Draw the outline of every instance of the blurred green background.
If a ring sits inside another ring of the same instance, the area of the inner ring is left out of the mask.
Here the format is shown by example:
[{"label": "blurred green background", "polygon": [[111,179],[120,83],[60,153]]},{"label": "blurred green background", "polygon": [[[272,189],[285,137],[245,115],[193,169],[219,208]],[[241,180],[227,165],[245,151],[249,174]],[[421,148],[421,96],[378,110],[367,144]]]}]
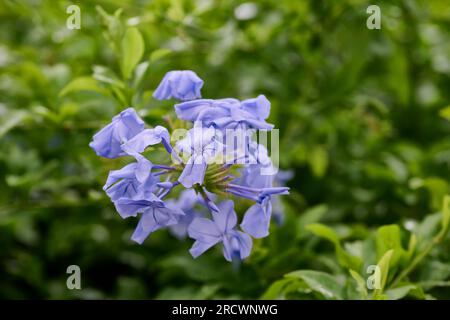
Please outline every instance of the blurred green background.
[{"label": "blurred green background", "polygon": [[[445,0],[385,1],[266,0],[247,2],[231,0],[77,1],[2,0],[0,10],[0,298],[81,299],[106,298],[185,298],[189,299],[236,298],[349,299],[450,298],[450,244],[447,232],[450,216],[448,205],[442,207],[444,196],[449,193],[450,163],[450,6]],[[194,260],[187,252],[193,241],[179,241],[163,230],[152,235],[141,247],[129,239],[137,220],[121,220],[101,188],[109,170],[120,168],[124,160],[99,159],[88,146],[92,135],[130,104],[137,109],[149,125],[164,124],[162,116],[172,111],[173,102],[158,102],[150,97],[165,72],[175,69],[192,69],[206,82],[201,94],[209,98],[232,97],[243,99],[265,94],[273,104],[270,119],[281,132],[280,167],[292,170],[291,195],[284,198],[285,220],[281,227],[273,223],[270,236],[254,242],[253,254],[238,267],[226,262],[217,248]],[[123,36],[128,27],[139,29],[145,46],[139,65],[129,78],[121,72],[121,62],[137,52],[134,46],[124,47]],[[367,266],[377,264],[389,274],[376,291],[366,289]],[[66,268],[73,263],[81,268],[82,290],[66,289]],[[68,30],[66,8],[75,3],[81,9],[81,30]],[[370,3],[381,7],[381,30],[368,30],[366,23]]]}]

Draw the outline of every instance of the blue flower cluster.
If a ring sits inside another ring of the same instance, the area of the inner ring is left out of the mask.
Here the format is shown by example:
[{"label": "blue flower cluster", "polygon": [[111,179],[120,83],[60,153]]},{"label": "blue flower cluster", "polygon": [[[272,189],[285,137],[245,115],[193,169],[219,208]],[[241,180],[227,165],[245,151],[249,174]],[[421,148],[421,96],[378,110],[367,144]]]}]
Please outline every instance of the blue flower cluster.
[{"label": "blue flower cluster", "polygon": [[[282,212],[277,195],[287,194],[289,188],[282,186],[290,174],[283,172],[276,173],[266,148],[253,139],[254,130],[272,130],[273,126],[265,121],[270,114],[270,103],[264,95],[242,101],[235,99],[201,99],[200,91],[204,82],[192,71],[172,71],[167,73],[154,93],[154,98],[161,100],[175,98],[181,102],[174,105],[177,118],[194,123],[174,145],[174,131],[171,138],[168,130],[161,126],[146,129],[143,121],[133,108],[128,108],[113,118],[111,123],[95,134],[90,146],[99,156],[110,158],[129,156],[136,160],[121,169],[110,171],[104,189],[122,218],[140,215],[140,219],[131,239],[140,244],[153,232],[166,227],[178,238],[190,237],[195,241],[189,253],[195,258],[217,244],[222,243],[224,258],[229,261],[236,259],[241,260],[249,256],[252,246],[252,238],[260,238],[268,236],[272,213],[281,221]],[[168,156],[165,164],[153,164],[143,153],[149,146],[162,146]],[[245,213],[239,226],[233,200],[238,198],[250,199],[253,203]],[[236,142],[237,131],[241,138]],[[175,198],[168,198],[174,194],[179,196]]]}]

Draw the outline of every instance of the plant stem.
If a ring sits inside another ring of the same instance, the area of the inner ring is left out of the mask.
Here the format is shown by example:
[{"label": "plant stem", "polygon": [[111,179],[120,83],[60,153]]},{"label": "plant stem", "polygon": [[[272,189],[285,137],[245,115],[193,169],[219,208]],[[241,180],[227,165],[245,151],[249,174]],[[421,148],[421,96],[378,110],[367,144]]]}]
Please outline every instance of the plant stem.
[{"label": "plant stem", "polygon": [[392,283],[390,287],[394,287],[404,278],[412,272],[415,268],[429,253],[433,248],[434,246],[439,244],[441,242],[442,238],[440,234],[436,236],[433,239],[421,253],[415,257],[415,258],[410,265],[401,272],[395,279]]}]

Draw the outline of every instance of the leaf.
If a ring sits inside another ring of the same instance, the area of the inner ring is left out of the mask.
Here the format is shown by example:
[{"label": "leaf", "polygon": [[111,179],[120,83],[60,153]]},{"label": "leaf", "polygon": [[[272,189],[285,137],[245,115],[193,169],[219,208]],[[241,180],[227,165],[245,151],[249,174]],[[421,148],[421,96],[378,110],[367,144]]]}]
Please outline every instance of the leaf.
[{"label": "leaf", "polygon": [[431,198],[431,204],[434,209],[438,210],[441,208],[443,199],[444,197],[449,191],[450,190],[449,185],[447,181],[441,178],[437,177],[431,177],[424,180],[424,185],[428,190],[430,194]]},{"label": "leaf", "polygon": [[448,231],[450,223],[450,196],[448,195],[446,195],[443,200],[442,215],[442,228],[439,235],[442,237],[446,237],[445,236]]},{"label": "leaf", "polygon": [[366,286],[366,282],[359,273],[351,269],[349,269],[349,272],[355,281],[356,281],[358,290],[360,293],[363,299],[367,299],[368,298],[368,294]]},{"label": "leaf", "polygon": [[122,61],[121,65],[123,77],[126,79],[130,78],[131,75],[134,69],[141,59],[144,53],[145,47],[144,41],[142,36],[138,29],[134,27],[127,29],[123,38],[121,46],[122,50]]},{"label": "leaf", "polygon": [[418,244],[419,244],[418,247],[425,245],[427,241],[432,239],[432,238],[436,233],[442,222],[442,217],[441,213],[434,213],[436,214],[431,214],[426,216],[418,226],[416,232]]},{"label": "leaf", "polygon": [[272,284],[266,291],[262,296],[261,299],[266,300],[272,300],[280,298],[282,291],[282,290],[288,283],[292,281],[292,279],[286,278],[275,281]]},{"label": "leaf", "polygon": [[396,224],[392,225],[388,225],[380,227],[377,231],[376,239],[377,257],[379,260],[384,253],[393,248],[394,252],[389,264],[391,268],[397,265],[400,260],[406,255],[406,251],[402,247],[401,243],[400,228]]},{"label": "leaf", "polygon": [[416,289],[417,287],[416,285],[408,284],[407,285],[403,285],[396,288],[386,290],[385,293],[389,300],[398,300],[403,298],[408,295],[411,291]]},{"label": "leaf", "polygon": [[328,210],[328,206],[324,204],[320,204],[322,205],[317,205],[309,209],[302,213],[298,220],[298,233],[301,238],[305,235],[306,227],[306,226],[317,222],[320,221],[323,216]]},{"label": "leaf", "polygon": [[417,244],[417,237],[415,234],[411,234],[408,246],[408,250],[406,252],[407,261],[409,261],[413,256],[416,250]]},{"label": "leaf", "polygon": [[172,53],[172,50],[165,48],[161,48],[152,52],[150,55],[149,61],[150,63],[151,64],[167,56]]},{"label": "leaf", "polygon": [[145,61],[139,64],[138,65],[135,70],[135,74],[133,83],[134,87],[137,87],[142,81],[143,80],[146,73],[149,68],[149,62],[147,61]]},{"label": "leaf", "polygon": [[120,41],[122,37],[124,28],[121,21],[122,9],[120,8],[115,11],[114,14],[108,14],[101,6],[97,5],[96,10],[101,20],[102,24],[106,27],[106,31],[102,33],[111,46],[116,52],[116,53],[120,52]]},{"label": "leaf", "polygon": [[361,258],[352,255],[343,249],[340,243],[339,238],[335,231],[328,227],[324,225],[320,224],[311,224],[307,226],[306,225],[306,229],[310,231],[316,235],[326,239],[333,243],[335,247],[336,256],[340,265],[344,267],[349,269],[358,270],[361,268],[362,262]]},{"label": "leaf", "polygon": [[444,108],[439,111],[439,115],[444,118],[448,120],[450,120],[450,106],[448,106]]},{"label": "leaf", "polygon": [[2,115],[0,122],[0,138],[2,137],[9,131],[21,123],[27,117],[27,113],[21,110],[17,110],[19,111],[12,111],[6,114],[7,115]]},{"label": "leaf", "polygon": [[311,152],[308,158],[308,161],[313,173],[316,177],[323,177],[326,172],[328,166],[328,162],[329,162],[327,150],[323,147],[319,146],[316,146]]},{"label": "leaf", "polygon": [[389,271],[390,261],[394,252],[395,251],[391,249],[385,253],[379,261],[377,265],[380,269],[380,288],[375,290],[374,295],[375,299],[377,296],[382,297],[381,294],[382,294],[386,284],[388,277]]},{"label": "leaf", "polygon": [[60,97],[67,95],[67,94],[72,92],[87,91],[91,91],[100,93],[105,94],[106,92],[104,88],[100,87],[95,79],[89,76],[83,76],[74,79],[62,89],[59,95]]},{"label": "leaf", "polygon": [[286,274],[285,277],[290,278],[296,278],[301,279],[313,290],[320,293],[327,299],[335,299],[340,300],[344,299],[343,292],[343,286],[332,276],[326,273],[317,271],[309,270],[299,270]]},{"label": "leaf", "polygon": [[93,78],[99,81],[109,85],[112,85],[121,89],[123,89],[126,87],[124,82],[118,79],[116,74],[110,69],[107,67],[99,65],[95,65],[93,68]]}]

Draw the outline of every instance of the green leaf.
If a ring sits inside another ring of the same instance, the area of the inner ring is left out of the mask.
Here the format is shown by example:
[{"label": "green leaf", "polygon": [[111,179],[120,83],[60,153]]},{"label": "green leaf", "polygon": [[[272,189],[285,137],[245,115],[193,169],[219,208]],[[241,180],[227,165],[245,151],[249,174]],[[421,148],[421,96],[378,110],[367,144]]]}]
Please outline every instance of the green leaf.
[{"label": "green leaf", "polygon": [[417,237],[415,234],[411,234],[409,242],[407,251],[406,252],[406,256],[408,262],[413,256],[416,250],[417,244]]},{"label": "green leaf", "polygon": [[323,177],[326,172],[328,165],[329,160],[328,157],[328,153],[326,149],[324,147],[320,146],[315,146],[317,147],[313,148],[308,158],[308,161],[314,175],[318,177]]},{"label": "green leaf", "polygon": [[368,294],[366,286],[366,282],[359,273],[351,269],[349,269],[349,272],[353,278],[356,282],[359,293],[360,291],[361,296],[363,299],[367,299],[368,298]]},{"label": "green leaf", "polygon": [[60,96],[64,96],[72,92],[87,91],[91,91],[100,93],[105,94],[106,90],[98,85],[97,81],[91,77],[89,76],[83,76],[74,79],[62,89],[59,95]]},{"label": "green leaf", "polygon": [[149,64],[150,65],[148,61],[145,61],[141,63],[136,67],[135,74],[133,84],[134,87],[137,87],[142,82],[145,77],[145,75],[147,72],[149,68]]},{"label": "green leaf", "polygon": [[424,185],[428,190],[430,194],[431,198],[431,204],[434,209],[438,210],[441,208],[443,199],[446,194],[448,194],[448,193],[450,189],[449,185],[447,181],[439,177],[431,177],[424,180]]},{"label": "green leaf", "polygon": [[343,249],[340,243],[339,238],[335,231],[328,227],[322,224],[311,224],[307,226],[306,225],[306,229],[318,236],[326,239],[333,243],[335,247],[336,256],[340,265],[346,268],[355,270],[359,270],[362,266],[362,262],[361,258],[352,255]]},{"label": "green leaf", "polygon": [[123,89],[126,87],[124,82],[118,79],[117,75],[110,69],[107,67],[99,65],[95,65],[93,68],[93,78],[103,83],[117,87],[121,89]]},{"label": "green leaf", "polygon": [[127,29],[123,38],[121,46],[122,50],[122,61],[121,65],[123,77],[126,79],[130,78],[131,75],[134,69],[141,59],[144,53],[145,47],[144,41],[142,36],[138,29],[134,27]]},{"label": "green leaf", "polygon": [[450,120],[450,106],[448,106],[440,110],[439,115],[444,118],[448,120]]},{"label": "green leaf", "polygon": [[392,250],[387,251],[381,258],[377,264],[380,269],[380,288],[375,290],[374,295],[375,298],[379,298],[382,297],[382,294],[387,282],[389,271],[390,261],[394,253],[394,250],[390,249]]},{"label": "green leaf", "polygon": [[396,288],[386,290],[385,293],[389,300],[398,300],[403,298],[408,295],[411,291],[416,289],[417,287],[416,285],[408,284],[404,285],[403,285]]},{"label": "green leaf", "polygon": [[299,237],[301,237],[305,236],[306,226],[315,223],[319,222],[324,215],[328,210],[328,206],[324,204],[320,204],[308,209],[304,212],[301,215],[298,220],[298,231]]},{"label": "green leaf", "polygon": [[21,123],[27,117],[27,113],[21,110],[17,110],[19,111],[13,111],[9,112],[1,117],[0,124],[0,138],[2,137],[9,131]]},{"label": "green leaf", "polygon": [[122,37],[124,30],[123,25],[121,21],[122,9],[120,8],[115,11],[114,14],[108,14],[101,6],[97,5],[96,10],[101,20],[102,24],[106,27],[106,31],[103,34],[108,42],[115,51],[116,53],[120,53],[120,41]]},{"label": "green leaf", "polygon": [[262,296],[261,299],[268,300],[272,300],[280,298],[283,289],[288,283],[292,281],[292,279],[286,278],[275,281],[271,286],[270,286]]},{"label": "green leaf", "polygon": [[401,240],[400,229],[397,225],[387,225],[381,227],[377,230],[376,241],[377,254],[377,258],[380,259],[384,253],[391,249],[395,250],[389,264],[391,268],[397,265],[400,260],[408,253],[402,248]]},{"label": "green leaf", "polygon": [[440,236],[443,237],[445,236],[448,231],[450,223],[450,196],[448,195],[446,195],[443,200],[442,215],[442,228],[440,232]]},{"label": "green leaf", "polygon": [[327,299],[339,300],[344,299],[343,286],[332,276],[326,273],[317,271],[309,270],[299,270],[286,274],[285,277],[290,278],[296,278],[301,279],[308,285],[310,289],[320,293]]},{"label": "green leaf", "polygon": [[434,214],[430,214],[426,216],[418,226],[416,230],[417,239],[418,243],[418,251],[423,246],[430,240],[432,239],[434,235],[438,232],[439,227],[441,226],[442,220],[442,213],[436,213]]},{"label": "green leaf", "polygon": [[149,61],[150,63],[151,64],[167,56],[172,53],[172,50],[165,48],[161,48],[152,52],[150,55]]}]

